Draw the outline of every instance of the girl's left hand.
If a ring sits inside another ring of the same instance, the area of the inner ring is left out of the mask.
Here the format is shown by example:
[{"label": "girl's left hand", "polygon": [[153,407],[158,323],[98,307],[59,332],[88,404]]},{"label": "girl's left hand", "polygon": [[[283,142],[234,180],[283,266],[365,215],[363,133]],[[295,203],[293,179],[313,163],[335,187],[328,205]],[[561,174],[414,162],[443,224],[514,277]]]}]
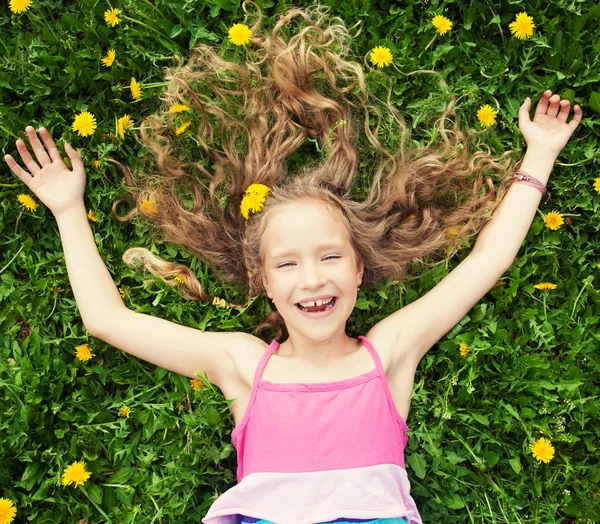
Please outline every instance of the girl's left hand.
[{"label": "girl's left hand", "polygon": [[526,98],[519,111],[519,126],[529,149],[535,148],[545,150],[556,158],[562,150],[581,121],[583,113],[579,105],[574,105],[574,116],[568,124],[567,121],[570,110],[570,101],[561,99],[557,94],[552,95],[551,90],[546,90],[539,102],[532,121],[529,117],[531,98]]}]

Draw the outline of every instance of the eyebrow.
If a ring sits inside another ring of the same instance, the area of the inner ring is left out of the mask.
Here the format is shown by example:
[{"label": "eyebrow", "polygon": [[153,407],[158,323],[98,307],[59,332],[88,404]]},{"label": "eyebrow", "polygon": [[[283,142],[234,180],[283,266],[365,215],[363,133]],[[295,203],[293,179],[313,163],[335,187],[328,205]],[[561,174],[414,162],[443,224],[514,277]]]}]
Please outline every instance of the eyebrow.
[{"label": "eyebrow", "polygon": [[[297,254],[299,250],[293,249],[288,250],[273,254],[271,257],[272,260],[276,260],[281,259]],[[337,243],[330,243],[324,244],[317,246],[316,251],[322,251],[330,249],[343,249],[345,245],[335,242]]]}]

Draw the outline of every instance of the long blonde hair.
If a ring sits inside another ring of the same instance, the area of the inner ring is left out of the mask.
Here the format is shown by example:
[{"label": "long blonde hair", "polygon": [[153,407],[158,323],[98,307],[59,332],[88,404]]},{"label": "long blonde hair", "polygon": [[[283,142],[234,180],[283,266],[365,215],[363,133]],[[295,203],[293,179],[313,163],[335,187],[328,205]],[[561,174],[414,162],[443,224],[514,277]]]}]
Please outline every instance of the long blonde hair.
[{"label": "long blonde hair", "polygon": [[[364,263],[363,285],[386,279],[401,283],[411,262],[434,265],[447,261],[483,227],[509,188],[516,165],[510,150],[497,159],[484,150],[469,154],[469,135],[458,129],[453,97],[435,124],[443,143],[421,147],[411,146],[410,131],[399,111],[388,100],[381,102],[367,90],[364,71],[358,63],[347,58],[351,37],[342,19],[328,17],[326,7],[292,8],[278,18],[270,34],[261,33],[262,14],[254,2],[247,0],[242,6],[254,5],[258,11],[250,47],[243,64],[221,58],[210,45],[196,46],[185,66],[179,58],[175,67],[167,69],[168,86],[161,98],[165,108],[143,121],[140,131],[143,143],[156,157],[159,171],[152,176],[135,178],[125,166],[113,160],[122,169],[135,204],[130,212],[120,217],[115,210],[122,197],[112,205],[116,220],[128,221],[141,212],[168,242],[179,244],[219,273],[224,280],[244,286],[250,299],[262,292],[261,270],[263,262],[260,240],[271,210],[280,204],[310,196],[340,209],[358,256]],[[176,286],[171,277],[181,275],[185,283],[178,287],[186,299],[212,301],[190,268],[160,259],[145,248],[131,248],[122,257],[129,266],[141,261],[153,274]],[[185,161],[187,142],[172,131],[181,117],[168,110],[174,104],[187,104],[195,132],[193,138],[204,156],[198,161]],[[271,190],[261,211],[246,220],[239,211],[244,190],[252,183],[266,184]],[[308,162],[296,174],[288,171],[288,161],[310,139],[325,155],[317,162]],[[377,138],[383,121],[385,126],[395,123],[400,131],[395,149],[389,152]],[[277,340],[282,336],[283,318],[273,310],[255,330],[256,334],[269,327],[277,329]],[[283,37],[296,19],[300,19],[300,30],[288,39]],[[183,189],[195,195],[190,209],[180,194]],[[358,158],[367,146],[376,151]],[[428,263],[424,257],[435,257],[438,262]],[[445,128],[448,119],[453,121],[451,129]],[[499,185],[494,192],[494,177]]]}]

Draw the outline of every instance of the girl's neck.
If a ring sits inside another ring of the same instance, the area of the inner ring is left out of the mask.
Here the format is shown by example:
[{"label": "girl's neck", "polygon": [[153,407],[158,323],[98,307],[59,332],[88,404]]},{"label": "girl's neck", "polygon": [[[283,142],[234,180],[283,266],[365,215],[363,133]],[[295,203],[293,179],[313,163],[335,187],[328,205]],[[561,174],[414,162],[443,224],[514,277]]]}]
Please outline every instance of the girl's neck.
[{"label": "girl's neck", "polygon": [[360,346],[360,340],[349,337],[343,332],[338,336],[319,341],[296,334],[290,333],[289,338],[279,346],[277,352],[279,356],[297,359],[318,367],[337,361],[358,350]]}]

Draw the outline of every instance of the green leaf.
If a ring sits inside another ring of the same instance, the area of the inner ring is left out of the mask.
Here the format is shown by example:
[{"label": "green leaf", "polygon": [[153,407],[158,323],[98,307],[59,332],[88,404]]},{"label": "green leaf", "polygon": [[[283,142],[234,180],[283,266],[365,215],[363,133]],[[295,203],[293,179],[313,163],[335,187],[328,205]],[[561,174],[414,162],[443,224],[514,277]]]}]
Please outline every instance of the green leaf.
[{"label": "green leaf", "polygon": [[418,453],[413,453],[408,455],[407,460],[408,463],[417,476],[422,479],[425,478],[426,470],[425,471],[426,466],[426,462],[425,458],[422,454]]},{"label": "green leaf", "polygon": [[489,426],[489,420],[487,416],[480,414],[476,413],[472,413],[471,416],[478,422],[486,426]]},{"label": "green leaf", "polygon": [[465,507],[465,505],[464,501],[461,496],[456,493],[454,493],[451,499],[446,502],[447,506],[452,509],[461,509]]},{"label": "green leaf", "polygon": [[98,486],[92,484],[88,486],[85,486],[88,494],[91,500],[95,503],[99,505],[102,503],[103,493],[102,489]]},{"label": "green leaf", "polygon": [[559,384],[556,387],[558,391],[564,391],[562,390],[570,391],[568,392],[574,391],[580,386],[584,384],[583,382],[576,380],[572,380],[568,381],[563,381]]},{"label": "green leaf", "polygon": [[509,459],[509,463],[511,467],[515,472],[516,474],[520,474],[522,468],[520,460],[518,457],[514,457]]},{"label": "green leaf", "polygon": [[593,91],[590,96],[589,105],[592,110],[598,113],[600,113],[600,93],[595,91]]},{"label": "green leaf", "polygon": [[135,472],[136,468],[131,466],[122,467],[114,474],[108,479],[106,480],[106,484],[123,484],[127,482]]}]

